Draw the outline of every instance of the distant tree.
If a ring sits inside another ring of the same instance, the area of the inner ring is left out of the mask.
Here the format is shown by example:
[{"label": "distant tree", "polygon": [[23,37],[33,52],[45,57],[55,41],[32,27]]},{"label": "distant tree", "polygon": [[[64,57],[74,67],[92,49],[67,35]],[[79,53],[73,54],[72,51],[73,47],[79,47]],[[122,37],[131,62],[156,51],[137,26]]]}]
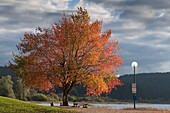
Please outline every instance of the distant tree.
[{"label": "distant tree", "polygon": [[14,86],[15,86],[14,89],[15,95],[17,99],[23,100],[27,100],[27,97],[29,93],[29,89],[25,87],[22,81],[23,80],[18,78],[15,83]]},{"label": "distant tree", "polygon": [[63,105],[68,106],[68,99],[67,97],[72,88],[76,85],[83,84],[87,87],[87,94],[91,95],[90,94],[98,96],[102,93],[107,93],[111,91],[116,86],[122,85],[122,84],[115,75],[119,69],[122,63],[121,57],[117,55],[118,47],[118,40],[110,40],[111,34],[111,30],[102,33],[102,22],[98,20],[91,22],[87,10],[83,9],[80,7],[77,12],[70,15],[64,15],[62,19],[59,24],[53,24],[51,28],[38,28],[36,33],[24,33],[24,39],[18,44],[19,54],[14,56],[14,60],[15,64],[13,66],[15,69],[18,76],[24,81],[25,85],[41,89],[47,90],[56,86],[62,90],[63,94]]},{"label": "distant tree", "polygon": [[11,80],[11,76],[7,75],[9,76],[2,76],[0,80],[0,95],[3,96],[14,98],[15,98],[15,95],[13,89],[13,81]]}]

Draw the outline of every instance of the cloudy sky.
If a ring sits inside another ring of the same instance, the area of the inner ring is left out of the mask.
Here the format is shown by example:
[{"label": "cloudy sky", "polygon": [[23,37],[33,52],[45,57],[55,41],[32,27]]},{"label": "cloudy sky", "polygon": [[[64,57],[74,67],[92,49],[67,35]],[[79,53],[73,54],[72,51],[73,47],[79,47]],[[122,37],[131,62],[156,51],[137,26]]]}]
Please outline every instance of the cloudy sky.
[{"label": "cloudy sky", "polygon": [[63,12],[70,13],[76,10],[79,5],[87,9],[91,17],[91,21],[94,21],[95,19],[99,19],[103,20],[103,30],[112,29],[112,36],[111,38],[119,40],[119,46],[120,50],[119,55],[121,55],[124,62],[121,68],[119,73],[120,75],[133,73],[131,66],[131,61],[137,61],[139,64],[138,73],[159,72],[165,72],[170,71],[170,0],[0,0],[0,65],[5,66],[12,57],[12,52],[17,52],[16,46],[23,37],[24,32],[34,32],[35,28],[39,26],[42,27],[47,27],[51,24],[60,20],[62,16]]}]

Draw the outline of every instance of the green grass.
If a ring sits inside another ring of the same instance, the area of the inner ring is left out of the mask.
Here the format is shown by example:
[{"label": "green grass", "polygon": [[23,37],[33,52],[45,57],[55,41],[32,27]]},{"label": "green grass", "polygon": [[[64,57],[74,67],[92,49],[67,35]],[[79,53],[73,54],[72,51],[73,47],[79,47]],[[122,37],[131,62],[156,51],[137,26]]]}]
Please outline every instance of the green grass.
[{"label": "green grass", "polygon": [[4,97],[0,96],[0,113],[75,113],[75,111],[71,111],[58,108],[52,107],[48,107],[34,104],[27,102],[14,99]]}]

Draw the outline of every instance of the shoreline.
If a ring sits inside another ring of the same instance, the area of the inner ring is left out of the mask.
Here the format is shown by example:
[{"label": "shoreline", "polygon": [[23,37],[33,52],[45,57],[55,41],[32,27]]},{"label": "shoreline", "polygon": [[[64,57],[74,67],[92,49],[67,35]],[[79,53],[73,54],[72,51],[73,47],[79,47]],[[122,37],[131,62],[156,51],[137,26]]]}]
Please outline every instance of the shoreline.
[{"label": "shoreline", "polygon": [[138,108],[134,109],[130,108],[124,109],[119,109],[107,108],[103,107],[103,108],[100,107],[96,108],[90,107],[92,108],[88,108],[72,107],[57,107],[60,108],[70,110],[74,110],[78,112],[79,113],[170,113],[170,110],[166,109],[149,108]]},{"label": "shoreline", "polygon": [[[73,106],[72,102],[69,102],[69,105],[71,106],[60,106],[58,105],[62,102],[60,101],[56,101],[58,102],[54,102],[54,106],[53,107],[65,109],[71,110],[75,110],[79,113],[170,113],[170,107],[166,108],[161,108],[157,107],[155,108],[151,106],[152,107],[143,107],[139,106],[141,107],[136,106],[136,109],[133,109],[133,106],[129,106],[125,108],[121,108],[121,107],[127,104],[133,105],[133,103],[127,102],[129,103],[125,102],[122,103],[118,102],[119,103],[112,102],[107,103],[103,102],[105,103],[97,102],[77,102],[79,106],[77,107],[73,107]],[[32,102],[32,103],[39,104],[46,104],[50,106],[50,102],[34,102],[36,101]],[[106,105],[108,104],[114,104],[112,105],[116,104],[120,106],[122,106],[119,108],[117,108],[113,106],[112,107],[110,107]],[[88,108],[84,108],[82,107],[84,103],[88,103],[89,104]],[[148,103],[137,103],[137,105],[144,104],[149,105]],[[101,104],[101,106],[96,106],[92,104]],[[103,106],[102,106],[102,104],[105,105],[107,106]]]},{"label": "shoreline", "polygon": [[[96,104],[100,103],[105,104],[130,104],[134,102],[132,101],[127,102],[125,101],[126,102],[121,101],[113,102],[112,101],[108,102],[100,102],[86,101],[75,101],[78,103],[95,103],[93,104],[97,103]],[[161,102],[160,103],[148,102],[138,102],[138,101],[135,103],[142,104],[170,104],[170,103],[166,103],[165,101],[165,103]],[[28,101],[26,102],[37,103],[48,103],[52,101],[29,101]],[[53,101],[53,102],[57,103],[61,103],[63,101]],[[68,101],[69,103],[73,103],[73,101]]]},{"label": "shoreline", "polygon": [[[93,105],[98,104],[105,105],[109,104],[107,105],[112,104],[115,105],[113,104],[122,105],[129,105],[127,104],[132,105],[135,103],[131,102],[95,102],[83,101],[79,102],[80,101],[76,102],[77,104],[81,105],[86,104]],[[148,103],[140,102],[136,102],[136,105],[169,105],[170,107],[170,104],[168,103]],[[26,101],[28,102],[36,104],[47,104],[48,105],[49,103],[49,106],[52,101]],[[53,101],[53,103],[59,105],[59,107],[61,102],[62,104],[62,101]],[[69,103],[69,106],[73,106],[73,102],[71,101],[67,102]]]}]

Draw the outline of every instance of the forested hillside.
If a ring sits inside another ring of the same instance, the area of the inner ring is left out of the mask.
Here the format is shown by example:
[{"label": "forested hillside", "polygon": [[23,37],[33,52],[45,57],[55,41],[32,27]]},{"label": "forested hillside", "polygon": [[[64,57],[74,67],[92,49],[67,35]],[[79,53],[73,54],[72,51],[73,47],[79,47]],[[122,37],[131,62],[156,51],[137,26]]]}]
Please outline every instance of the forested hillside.
[{"label": "forested hillside", "polygon": [[[146,73],[138,74],[136,75],[137,81],[137,99],[138,101],[147,102],[170,102],[170,89],[169,85],[170,81],[170,72],[166,72],[168,73]],[[124,85],[120,87],[117,88],[117,90],[113,90],[109,96],[112,98],[119,100],[123,100],[123,101],[127,100],[132,100],[131,85],[131,84],[133,81],[133,75],[125,75],[120,77],[120,80],[124,82]]]},{"label": "forested hillside", "polygon": [[6,67],[0,66],[0,76],[5,76],[10,75],[11,76],[15,76],[15,73],[12,72],[12,70]]}]

